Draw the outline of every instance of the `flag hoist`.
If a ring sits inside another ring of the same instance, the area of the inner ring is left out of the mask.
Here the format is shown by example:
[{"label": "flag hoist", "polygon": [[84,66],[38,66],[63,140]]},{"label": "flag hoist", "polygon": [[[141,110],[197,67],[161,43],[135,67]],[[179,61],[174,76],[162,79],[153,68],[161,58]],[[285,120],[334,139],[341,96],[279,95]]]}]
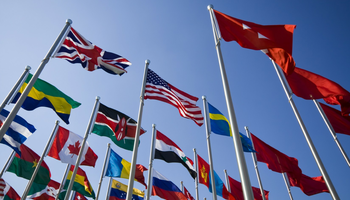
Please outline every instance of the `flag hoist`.
[{"label": "flag hoist", "polygon": [[241,179],[243,192],[245,200],[252,200],[254,199],[246,163],[244,156],[243,149],[241,141],[234,109],[233,105],[230,91],[227,77],[221,52],[220,43],[220,39],[213,13],[213,6],[209,4],[208,8],[210,15],[215,42],[215,46],[217,53],[221,74],[226,102],[228,110],[229,120],[231,125],[231,129],[232,133],[236,156],[239,172]]}]

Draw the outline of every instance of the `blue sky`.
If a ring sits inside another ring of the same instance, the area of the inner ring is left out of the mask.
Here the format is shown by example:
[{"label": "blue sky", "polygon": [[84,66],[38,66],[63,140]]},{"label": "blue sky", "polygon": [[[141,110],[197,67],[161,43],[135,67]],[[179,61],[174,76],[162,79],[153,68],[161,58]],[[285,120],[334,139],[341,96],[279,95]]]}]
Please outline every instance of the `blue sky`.
[{"label": "blue sky", "polygon": [[[6,1],[0,2],[0,52],[2,63],[0,67],[2,73],[0,99],[5,97],[27,65],[31,66],[33,74],[69,18],[73,21],[72,27],[93,43],[105,50],[116,53],[128,59],[132,64],[123,76],[114,76],[106,73],[102,70],[87,72],[78,64],[71,64],[62,59],[52,58],[41,73],[40,78],[54,85],[82,105],[72,111],[69,126],[60,121],[62,126],[82,136],[86,129],[96,96],[100,96],[102,103],[137,119],[139,107],[139,99],[145,60],[151,60],[149,67],[165,80],[182,90],[199,98],[197,105],[203,108],[201,97],[205,95],[208,101],[228,117],[220,73],[207,5],[211,4],[219,11],[240,19],[264,25],[283,24],[295,24],[293,47],[293,56],[298,67],[314,72],[338,83],[350,91],[348,62],[349,48],[348,27],[350,3],[346,1],[250,1],[169,1],[152,0],[146,1]],[[248,126],[251,132],[268,144],[286,154],[299,160],[299,165],[304,174],[312,177],[321,175],[270,60],[261,52],[242,48],[236,43],[222,41],[221,46],[240,133],[245,133],[244,126]],[[193,121],[180,116],[177,109],[168,104],[154,100],[146,100],[143,112],[142,127],[148,131],[140,137],[141,142],[137,162],[148,168],[152,124],[156,124],[157,129],[174,141],[188,157],[193,158],[193,148],[196,148],[199,155],[208,161],[205,127],[198,127]],[[350,170],[316,108],[313,102],[293,96],[296,105],[326,169],[341,199],[346,199],[350,194],[349,189]],[[37,127],[37,131],[26,141],[26,145],[41,154],[58,117],[51,109],[40,108],[33,111],[20,110],[18,114]],[[211,143],[215,170],[223,181],[225,168],[233,179],[240,180],[232,138],[212,134]],[[195,196],[194,181],[184,167],[179,164],[170,164],[155,159],[153,167],[179,187],[182,180],[191,194]],[[270,199],[288,199],[289,197],[281,174],[269,170],[265,163],[258,163],[264,189],[270,191]],[[95,168],[83,166],[96,192],[107,145],[111,140],[91,134],[88,139],[89,144],[99,157]],[[67,165],[47,156],[44,161],[51,167],[52,179],[60,182]],[[3,177],[21,196],[25,188],[27,181],[11,173],[5,173]],[[323,193],[308,197],[295,187],[290,189],[295,199],[313,199],[321,200],[332,199],[329,193]],[[250,179],[253,186],[258,187],[251,154],[245,153]],[[12,150],[1,144],[0,166],[3,166]],[[131,161],[132,152],[124,150],[112,144],[112,149],[125,159]],[[350,152],[350,136],[338,134],[338,137],[346,152]],[[199,185],[200,199],[211,199],[212,195],[204,185]],[[105,198],[108,181],[104,178],[100,198]],[[143,190],[142,184],[135,183],[136,188]],[[127,179],[116,179],[126,184]],[[14,105],[10,105],[5,108],[10,111]]]}]

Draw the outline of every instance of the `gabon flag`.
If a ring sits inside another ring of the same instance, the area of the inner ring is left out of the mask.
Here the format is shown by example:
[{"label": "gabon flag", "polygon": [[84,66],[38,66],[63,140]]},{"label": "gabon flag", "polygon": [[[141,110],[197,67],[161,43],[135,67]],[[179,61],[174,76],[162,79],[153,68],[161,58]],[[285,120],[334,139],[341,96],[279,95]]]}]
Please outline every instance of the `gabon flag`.
[{"label": "gabon flag", "polygon": [[[81,146],[83,139],[82,137],[60,126],[59,126],[58,130],[49,152],[48,155],[49,156],[61,161],[61,162],[70,164],[75,165]],[[88,145],[88,142],[84,147],[83,154],[80,165],[85,165],[94,167],[97,159],[98,157]]]}]

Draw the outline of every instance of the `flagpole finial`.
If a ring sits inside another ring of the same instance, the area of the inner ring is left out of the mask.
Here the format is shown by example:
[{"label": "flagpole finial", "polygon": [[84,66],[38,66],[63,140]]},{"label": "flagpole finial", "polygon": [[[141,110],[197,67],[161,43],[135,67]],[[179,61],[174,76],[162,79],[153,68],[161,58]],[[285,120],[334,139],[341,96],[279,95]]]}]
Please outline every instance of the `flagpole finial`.
[{"label": "flagpole finial", "polygon": [[210,3],[207,7],[208,11],[209,10],[213,9],[213,5],[211,4]]},{"label": "flagpole finial", "polygon": [[73,23],[71,19],[68,19],[67,18],[66,23],[71,24]]},{"label": "flagpole finial", "polygon": [[154,124],[152,124],[152,128],[155,128],[157,126]]},{"label": "flagpole finial", "polygon": [[56,123],[57,126],[60,122],[59,121],[59,120],[56,120],[55,124]]},{"label": "flagpole finial", "polygon": [[203,95],[202,98],[204,101],[206,98],[206,96]]},{"label": "flagpole finial", "polygon": [[245,130],[248,130],[248,127],[246,126],[244,126]]},{"label": "flagpole finial", "polygon": [[30,70],[31,68],[28,64],[25,68],[25,70]]},{"label": "flagpole finial", "polygon": [[98,96],[96,96],[96,100],[100,100],[100,97]]},{"label": "flagpole finial", "polygon": [[196,148],[193,148],[193,151],[196,152]]},{"label": "flagpole finial", "polygon": [[150,64],[150,60],[148,59],[146,59],[145,62],[146,64]]}]

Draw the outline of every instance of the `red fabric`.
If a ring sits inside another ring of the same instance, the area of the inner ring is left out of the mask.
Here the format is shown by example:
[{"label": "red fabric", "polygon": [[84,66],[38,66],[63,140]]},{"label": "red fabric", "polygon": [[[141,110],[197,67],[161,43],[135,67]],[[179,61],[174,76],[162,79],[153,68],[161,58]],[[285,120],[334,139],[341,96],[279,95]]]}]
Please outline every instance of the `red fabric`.
[{"label": "red fabric", "polygon": [[[35,153],[35,152],[25,145],[23,144],[22,143],[20,147],[21,155],[20,157],[16,152],[16,154],[15,156],[21,159],[31,163],[36,163],[40,160],[40,156]],[[41,164],[41,166],[47,169],[50,174],[50,178],[51,177],[51,173],[49,168],[45,162],[44,159]]]},{"label": "red fabric", "polygon": [[241,46],[245,48],[256,50],[262,50],[284,70],[288,74],[292,73],[295,67],[295,63],[292,55],[293,37],[293,33],[296,26],[294,25],[261,25],[246,21],[241,20],[227,15],[215,10],[214,11],[222,37],[227,42],[231,41],[235,41]]},{"label": "red fabric", "polygon": [[[244,200],[243,191],[242,192],[242,187],[241,183],[235,180],[229,176],[228,175],[230,187],[231,191],[231,193],[234,197],[237,200]],[[259,188],[253,187],[252,187],[254,198],[254,200],[262,200],[262,198],[261,193]],[[264,190],[265,198],[267,200],[268,200],[269,191]]]},{"label": "red fabric", "polygon": [[200,183],[206,185],[209,189],[209,182],[210,168],[209,164],[203,159],[198,155],[197,156],[198,166],[198,170],[199,172],[197,177],[198,177],[199,184]]},{"label": "red fabric", "polygon": [[[50,181],[45,189],[44,187],[45,192],[41,194],[41,195],[37,197],[33,197],[32,199],[37,200],[55,200],[55,198],[59,189],[60,185],[61,184],[53,180],[50,180]],[[41,192],[43,191],[39,191],[37,192]],[[35,192],[33,195],[36,194]]]},{"label": "red fabric", "polygon": [[87,200],[87,198],[78,192],[75,192],[74,200]]},{"label": "red fabric", "polygon": [[[13,188],[1,178],[0,179],[0,198],[2,199],[6,199],[5,197],[5,196],[9,197],[7,199],[16,200],[20,200],[21,198]],[[3,193],[5,192],[4,190],[6,187],[7,185],[9,188],[7,192],[8,193]]]},{"label": "red fabric", "polygon": [[286,78],[294,94],[299,97],[310,100],[313,99],[319,99],[323,98],[327,103],[335,105],[341,105],[342,113],[344,115],[348,115],[350,112],[350,93],[337,83],[319,75],[300,68],[296,67],[293,73],[286,76]]},{"label": "red fabric", "polygon": [[320,103],[321,106],[324,112],[333,128],[336,133],[340,133],[348,135],[350,135],[350,116],[342,116],[340,111],[337,110],[324,104]]},{"label": "red fabric", "polygon": [[184,194],[187,198],[189,200],[195,200],[195,198],[193,198],[191,194],[190,194],[186,188],[185,186],[184,189]]},{"label": "red fabric", "polygon": [[144,171],[149,170],[146,167],[140,164],[136,164],[135,175],[135,179],[140,183],[144,185],[147,190],[147,184],[145,183],[145,179],[143,173]]},{"label": "red fabric", "polygon": [[299,183],[295,182],[289,175],[288,173],[287,173],[289,180],[291,186],[295,186],[300,188],[305,194],[309,196],[323,192],[328,192],[329,194],[329,191],[322,176],[314,177],[310,177],[303,174],[302,175],[300,179]]}]

